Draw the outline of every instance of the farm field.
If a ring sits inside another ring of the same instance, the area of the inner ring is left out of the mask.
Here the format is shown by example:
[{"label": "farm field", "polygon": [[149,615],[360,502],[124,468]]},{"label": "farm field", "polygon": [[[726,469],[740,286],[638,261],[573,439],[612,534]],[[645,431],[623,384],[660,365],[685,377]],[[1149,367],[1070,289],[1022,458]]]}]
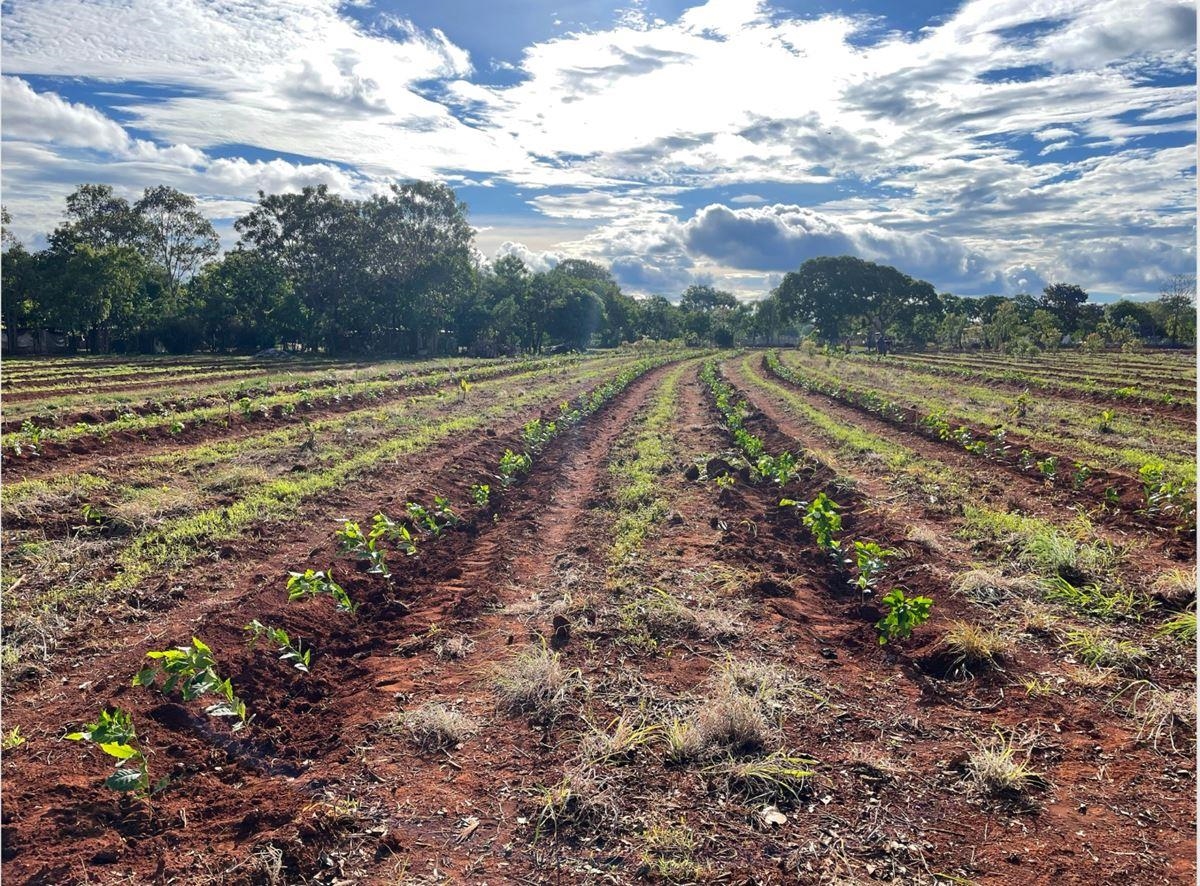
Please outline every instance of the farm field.
[{"label": "farm field", "polygon": [[221,359],[4,360],[3,369],[3,875],[15,883],[1058,883],[1062,884],[1195,882],[1195,362],[1169,355],[837,357],[810,350],[705,351],[630,346],[563,357],[382,363]]}]

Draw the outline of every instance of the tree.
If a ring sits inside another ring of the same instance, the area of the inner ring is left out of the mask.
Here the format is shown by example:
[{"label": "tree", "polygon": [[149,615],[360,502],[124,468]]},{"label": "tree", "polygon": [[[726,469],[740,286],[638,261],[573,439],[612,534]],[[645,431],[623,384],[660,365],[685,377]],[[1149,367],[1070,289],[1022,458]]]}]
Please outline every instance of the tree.
[{"label": "tree", "polygon": [[681,310],[688,311],[710,312],[718,308],[734,308],[737,304],[737,300],[731,293],[717,289],[708,285],[691,285],[685,291],[680,302]]},{"label": "tree", "polygon": [[1067,333],[1073,333],[1078,325],[1080,306],[1087,301],[1088,295],[1082,288],[1074,284],[1054,283],[1044,288],[1043,294],[1038,300],[1038,306],[1050,312],[1056,319],[1061,330]]},{"label": "tree", "polygon": [[219,240],[211,223],[199,210],[196,198],[164,185],[145,189],[143,197],[132,207],[141,220],[141,237],[145,255],[165,273],[169,292],[174,294],[182,283],[199,270],[203,263],[215,257],[219,251]]},{"label": "tree", "polygon": [[1056,317],[1047,310],[1040,308],[1034,311],[1031,321],[1033,332],[1040,347],[1047,350],[1057,349],[1061,343],[1063,333],[1056,323]]},{"label": "tree", "polygon": [[67,196],[65,215],[68,220],[50,235],[51,248],[68,254],[77,244],[85,244],[95,249],[139,246],[146,233],[144,218],[123,198],[115,196],[111,186],[99,184],[83,184]]},{"label": "tree", "polygon": [[1165,330],[1172,344],[1177,344],[1186,337],[1189,329],[1191,339],[1195,338],[1196,318],[1195,309],[1196,275],[1181,274],[1173,277],[1162,286],[1160,300],[1165,316]]},{"label": "tree", "polygon": [[232,347],[242,349],[258,349],[274,345],[282,338],[295,333],[296,319],[292,314],[291,289],[280,267],[256,251],[236,250],[208,265],[192,280],[189,290],[194,300],[194,310],[201,322],[205,341],[215,350],[225,350]]}]

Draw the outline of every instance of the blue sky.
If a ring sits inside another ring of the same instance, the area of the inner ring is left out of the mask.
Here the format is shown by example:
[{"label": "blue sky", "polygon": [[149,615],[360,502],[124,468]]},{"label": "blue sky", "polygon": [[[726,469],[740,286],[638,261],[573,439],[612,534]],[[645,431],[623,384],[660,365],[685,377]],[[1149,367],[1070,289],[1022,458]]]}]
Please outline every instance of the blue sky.
[{"label": "blue sky", "polygon": [[62,199],[79,182],[105,181],[130,198],[161,182],[197,195],[230,247],[233,219],[248,210],[258,190],[281,191],[322,183],[345,195],[367,196],[408,177],[446,180],[470,206],[482,260],[513,252],[537,269],[570,255],[609,264],[628,292],[676,297],[692,282],[712,282],[750,300],[764,295],[785,273],[815,255],[851,253],[890,264],[957,294],[1036,292],[1049,281],[1077,282],[1099,297],[1154,294],[1169,275],[1196,270],[1196,11],[1180,0],[1027,0],[800,2],[646,0],[621,6],[588,0],[554,3],[487,0],[424,2],[297,0],[276,6],[257,0],[4,0],[1,187],[17,233],[34,246],[61,219]]}]

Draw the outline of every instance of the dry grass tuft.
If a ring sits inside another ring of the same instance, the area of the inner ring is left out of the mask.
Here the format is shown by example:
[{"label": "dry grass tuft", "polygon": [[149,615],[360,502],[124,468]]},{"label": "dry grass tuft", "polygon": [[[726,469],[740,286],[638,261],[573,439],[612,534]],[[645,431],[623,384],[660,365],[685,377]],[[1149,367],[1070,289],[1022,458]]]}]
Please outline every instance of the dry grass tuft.
[{"label": "dry grass tuft", "polygon": [[1196,729],[1196,707],[1194,694],[1183,690],[1164,690],[1145,680],[1132,683],[1118,694],[1117,698],[1127,694],[1129,705],[1127,712],[1138,727],[1136,741],[1149,744],[1156,750],[1161,750],[1160,746],[1168,746],[1172,752],[1179,753],[1188,749],[1188,744],[1194,740]]},{"label": "dry grass tuft", "polygon": [[471,718],[451,707],[439,703],[429,702],[416,709],[396,715],[393,730],[406,733],[412,742],[422,750],[430,752],[454,749],[463,744],[479,730]]},{"label": "dry grass tuft", "polygon": [[964,621],[954,621],[942,637],[942,644],[955,661],[952,669],[967,675],[981,669],[999,668],[1006,657],[1010,656],[1014,646],[1013,641],[997,629],[984,627]]},{"label": "dry grass tuft", "polygon": [[458,660],[464,658],[474,649],[475,643],[470,637],[464,634],[460,634],[439,641],[434,647],[434,653],[440,660]]},{"label": "dry grass tuft", "polygon": [[1024,794],[1033,788],[1047,786],[1044,778],[1030,767],[1031,741],[1019,742],[1014,738],[996,737],[979,742],[968,757],[967,772],[971,787],[979,793],[990,796],[1014,796]]},{"label": "dry grass tuft", "polygon": [[538,797],[534,841],[547,834],[556,835],[562,830],[568,828],[578,831],[595,830],[618,821],[620,817],[620,807],[616,796],[610,787],[599,780],[593,773],[581,768],[573,768],[566,771],[558,783],[542,790]]},{"label": "dry grass tuft", "polygon": [[526,714],[536,723],[549,726],[561,716],[572,692],[579,681],[579,673],[563,668],[560,655],[543,646],[534,646],[520,652],[498,670],[495,681],[501,707],[508,712]]},{"label": "dry grass tuft", "polygon": [[974,569],[958,575],[952,582],[952,589],[979,604],[993,606],[998,605],[1011,598],[1029,594],[1036,590],[1036,584],[1028,579],[1007,577],[997,570],[987,569]]}]

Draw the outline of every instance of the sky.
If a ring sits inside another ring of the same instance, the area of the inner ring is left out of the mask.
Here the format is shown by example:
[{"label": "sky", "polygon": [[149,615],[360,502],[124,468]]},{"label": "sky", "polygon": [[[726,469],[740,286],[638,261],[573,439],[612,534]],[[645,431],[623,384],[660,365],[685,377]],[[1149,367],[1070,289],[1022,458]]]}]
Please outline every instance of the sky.
[{"label": "sky", "polygon": [[852,0],[808,2],[645,0],[621,6],[587,0],[350,0],[4,0],[0,5],[0,198],[13,216],[13,232],[33,248],[62,220],[63,198],[81,182],[104,182],[131,199],[162,182],[195,195],[230,249],[236,242],[233,220],[250,209],[259,190],[278,193],[321,183],[346,196],[366,197],[404,179],[446,181],[467,205],[485,260],[516,253],[534,270],[573,256],[605,263],[627,293],[677,298],[690,283],[710,283],[749,300],[759,298],[810,257],[849,254],[884,263],[959,295],[1037,293],[1050,282],[1077,282],[1099,299],[1156,294],[1167,277],[1196,270],[1196,8],[1193,0]]}]

